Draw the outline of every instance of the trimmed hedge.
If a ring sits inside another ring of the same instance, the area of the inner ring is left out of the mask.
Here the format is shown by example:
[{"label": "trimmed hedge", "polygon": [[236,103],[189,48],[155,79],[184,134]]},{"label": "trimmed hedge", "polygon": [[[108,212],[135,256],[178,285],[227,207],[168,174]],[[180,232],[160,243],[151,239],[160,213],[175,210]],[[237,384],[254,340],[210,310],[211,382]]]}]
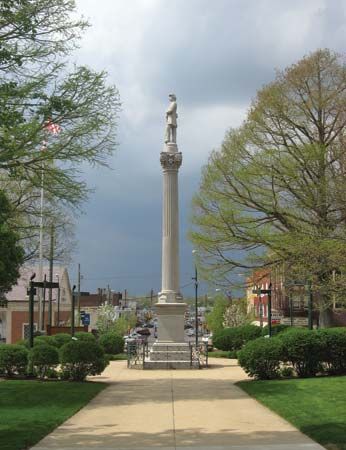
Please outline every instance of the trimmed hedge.
[{"label": "trimmed hedge", "polygon": [[258,379],[274,379],[280,377],[280,367],[283,350],[283,345],[281,341],[277,339],[269,339],[261,337],[248,343],[238,352],[238,362],[247,374]]},{"label": "trimmed hedge", "polygon": [[36,373],[39,378],[44,378],[48,374],[59,364],[59,354],[57,348],[51,345],[45,344],[41,344],[33,347],[30,351],[29,358],[31,363],[34,368]]},{"label": "trimmed hedge", "polygon": [[277,339],[280,339],[283,345],[283,353],[282,357],[283,361],[291,364],[299,377],[310,377],[315,375],[322,370],[322,356],[324,352],[324,343],[320,336],[317,332],[301,328],[293,328],[283,333],[278,335]]},{"label": "trimmed hedge", "polygon": [[54,346],[54,337],[52,336],[43,335],[35,337],[34,338],[34,346],[39,345],[49,345]]},{"label": "trimmed hedge", "polygon": [[95,343],[96,341],[96,340],[95,336],[91,333],[80,331],[82,332],[76,332],[74,336],[80,341]]},{"label": "trimmed hedge", "polygon": [[241,349],[243,345],[252,340],[256,339],[261,336],[262,330],[260,327],[253,325],[242,325],[244,326],[225,328],[217,332],[213,337],[213,343],[216,348],[220,350],[227,351],[236,351]]},{"label": "trimmed hedge", "polygon": [[109,332],[100,336],[98,341],[104,350],[105,353],[114,355],[116,354],[123,353],[124,349],[124,341],[123,337],[113,332]]},{"label": "trimmed hedge", "polygon": [[66,333],[59,333],[52,336],[52,342],[55,347],[60,348],[65,344],[71,341],[71,335]]},{"label": "trimmed hedge", "polygon": [[343,328],[337,328],[321,329],[317,331],[323,344],[321,351],[321,358],[324,364],[326,372],[331,375],[341,375],[346,374],[346,328],[342,327]]},{"label": "trimmed hedge", "polygon": [[[278,334],[290,329],[292,327],[289,325],[279,324],[275,324],[273,325],[272,326],[272,336],[276,336]],[[268,325],[265,325],[262,329],[262,335],[265,336],[269,334],[269,329]]]},{"label": "trimmed hedge", "polygon": [[238,361],[245,371],[250,375],[260,379],[266,379],[275,377],[280,375],[279,369],[281,364],[281,376],[288,376],[293,368],[295,373],[298,377],[313,377],[320,373],[324,373],[332,375],[346,375],[346,327],[341,328],[336,328],[316,330],[309,330],[301,328],[292,328],[270,339],[266,338],[262,338],[246,344],[238,354]]},{"label": "trimmed hedge", "polygon": [[102,347],[95,342],[90,341],[76,340],[77,341],[72,341],[64,345],[60,350],[60,359],[62,371],[62,378],[75,381],[84,381],[87,375],[96,375],[101,373],[109,363],[105,355]]},{"label": "trimmed hedge", "polygon": [[26,373],[28,362],[28,351],[23,345],[9,344],[0,345],[0,374],[10,377],[17,375],[25,375]]}]

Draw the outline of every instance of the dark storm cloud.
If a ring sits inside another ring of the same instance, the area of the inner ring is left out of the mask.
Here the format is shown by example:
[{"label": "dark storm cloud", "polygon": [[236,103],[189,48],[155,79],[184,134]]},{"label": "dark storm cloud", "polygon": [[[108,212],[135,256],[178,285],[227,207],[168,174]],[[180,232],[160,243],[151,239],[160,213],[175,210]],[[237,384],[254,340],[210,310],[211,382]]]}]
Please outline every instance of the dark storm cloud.
[{"label": "dark storm cloud", "polygon": [[344,52],[345,30],[345,1],[334,0],[172,0],[78,0],[78,10],[90,19],[92,26],[87,32],[77,57],[79,63],[85,63],[99,70],[105,69],[110,73],[109,81],[119,88],[123,105],[119,127],[119,148],[110,163],[114,170],[87,170],[86,177],[89,185],[95,186],[96,190],[78,223],[79,251],[74,267],[80,261],[85,279],[83,289],[94,289],[109,284],[116,290],[128,288],[131,294],[147,293],[151,288],[159,291],[161,264],[161,191],[162,177],[159,156],[163,144],[164,112],[167,105],[167,94],[172,91],[178,95],[179,122],[178,143],[183,155],[183,164],[180,171],[181,271],[181,285],[191,282],[193,267],[191,247],[186,238],[191,199],[198,186],[201,166],[206,163],[209,152],[220,145],[227,127],[239,125],[245,116],[245,111],[261,86],[273,80],[276,68],[283,69],[317,48],[329,47],[333,50]]}]

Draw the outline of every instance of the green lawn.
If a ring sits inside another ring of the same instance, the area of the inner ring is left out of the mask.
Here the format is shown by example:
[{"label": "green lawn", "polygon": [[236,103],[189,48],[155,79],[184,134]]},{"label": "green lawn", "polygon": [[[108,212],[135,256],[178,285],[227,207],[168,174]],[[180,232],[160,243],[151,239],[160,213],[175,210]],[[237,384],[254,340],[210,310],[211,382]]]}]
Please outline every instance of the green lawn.
[{"label": "green lawn", "polygon": [[49,382],[8,380],[0,382],[0,450],[21,450],[33,445],[85,405],[98,393],[108,385],[103,383],[88,382],[84,383],[70,382]]},{"label": "green lawn", "polygon": [[269,408],[277,413],[313,439],[329,449],[337,450],[346,450],[346,377],[323,377],[319,378],[264,381],[246,381],[237,383],[241,388]]}]

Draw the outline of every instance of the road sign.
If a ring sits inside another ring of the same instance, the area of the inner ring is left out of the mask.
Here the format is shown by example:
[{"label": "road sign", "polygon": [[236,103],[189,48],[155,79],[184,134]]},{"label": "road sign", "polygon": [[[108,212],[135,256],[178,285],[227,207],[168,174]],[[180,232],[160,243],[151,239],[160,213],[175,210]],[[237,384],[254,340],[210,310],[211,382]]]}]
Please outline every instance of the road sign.
[{"label": "road sign", "polygon": [[89,313],[85,313],[83,317],[81,317],[81,318],[83,325],[90,325],[90,315]]}]

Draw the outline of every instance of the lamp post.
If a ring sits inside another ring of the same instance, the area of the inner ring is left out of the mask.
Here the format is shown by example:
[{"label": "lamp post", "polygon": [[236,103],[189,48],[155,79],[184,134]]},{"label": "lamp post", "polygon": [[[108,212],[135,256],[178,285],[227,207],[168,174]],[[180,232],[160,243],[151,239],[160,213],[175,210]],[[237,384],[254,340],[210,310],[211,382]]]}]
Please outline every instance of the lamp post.
[{"label": "lamp post", "polygon": [[[197,350],[198,344],[198,298],[198,276],[197,265],[195,261],[195,276],[191,278],[195,281],[194,285],[195,283],[195,340],[196,348]],[[195,254],[197,253],[196,250],[193,250],[192,253]]]},{"label": "lamp post", "polygon": [[34,281],[33,281],[36,275],[35,273],[31,276],[30,280],[29,297],[29,347],[33,349],[34,337],[34,297],[36,290],[34,286]]},{"label": "lamp post", "polygon": [[74,285],[72,291],[72,295],[71,312],[71,337],[74,337],[75,331],[75,294],[76,285]]},{"label": "lamp post", "polygon": [[272,337],[272,283],[269,284],[268,295],[268,331],[269,337]]}]

